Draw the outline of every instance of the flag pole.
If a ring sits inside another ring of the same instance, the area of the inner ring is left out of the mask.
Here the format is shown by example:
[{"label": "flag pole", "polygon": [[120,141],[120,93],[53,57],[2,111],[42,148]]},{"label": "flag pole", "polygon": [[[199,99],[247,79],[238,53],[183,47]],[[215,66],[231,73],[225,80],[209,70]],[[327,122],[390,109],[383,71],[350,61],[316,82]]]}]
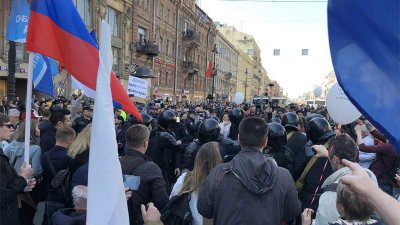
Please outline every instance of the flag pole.
[{"label": "flag pole", "polygon": [[30,52],[29,55],[28,73],[27,80],[27,92],[26,96],[25,125],[25,140],[24,145],[25,143],[24,156],[24,162],[26,162],[26,164],[29,164],[30,135],[31,119],[31,113],[32,93],[32,83],[33,83],[32,79],[33,73],[33,69],[34,53]]}]

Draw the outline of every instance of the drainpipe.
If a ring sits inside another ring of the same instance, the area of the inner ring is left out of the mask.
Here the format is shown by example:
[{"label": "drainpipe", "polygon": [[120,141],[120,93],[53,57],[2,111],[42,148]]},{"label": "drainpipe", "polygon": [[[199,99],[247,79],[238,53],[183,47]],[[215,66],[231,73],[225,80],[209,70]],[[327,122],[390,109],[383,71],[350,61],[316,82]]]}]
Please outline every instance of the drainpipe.
[{"label": "drainpipe", "polygon": [[[209,27],[207,33],[206,51],[206,72],[208,69],[208,64],[209,66],[208,59],[208,53],[209,43],[209,39],[211,27]],[[206,100],[206,83],[207,79],[205,75],[204,76],[204,91],[203,96],[204,94],[204,100]]]},{"label": "drainpipe", "polygon": [[[152,33],[153,38],[152,36],[154,43],[156,40],[156,0],[153,0],[153,16]],[[151,78],[150,81],[150,99],[153,99],[153,78]],[[153,75],[155,75],[154,62],[154,56],[152,56],[152,67]],[[158,77],[157,75],[157,79],[158,81]]]},{"label": "drainpipe", "polygon": [[175,67],[174,74],[173,91],[173,97],[175,101],[176,103],[177,101],[176,96],[177,82],[178,72],[177,67],[178,69],[178,65],[179,47],[178,49],[179,43],[179,11],[183,4],[183,0],[180,0],[180,4],[177,8],[176,13],[176,44],[175,49],[176,47],[175,54]]}]

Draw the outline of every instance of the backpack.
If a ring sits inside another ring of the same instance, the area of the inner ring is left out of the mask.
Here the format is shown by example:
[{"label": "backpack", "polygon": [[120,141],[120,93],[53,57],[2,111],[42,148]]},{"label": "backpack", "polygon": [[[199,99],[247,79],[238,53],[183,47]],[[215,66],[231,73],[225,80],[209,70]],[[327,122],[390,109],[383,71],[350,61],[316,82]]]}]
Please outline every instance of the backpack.
[{"label": "backpack", "polygon": [[192,220],[193,222],[192,214],[189,205],[190,198],[189,193],[184,193],[180,195],[177,195],[171,198],[168,203],[161,211],[161,221],[162,221],[164,225],[192,225]]},{"label": "backpack", "polygon": [[53,175],[53,177],[50,184],[56,194],[59,198],[59,201],[67,205],[72,205],[72,194],[71,188],[72,190],[71,183],[71,178],[72,178],[68,168],[56,172],[56,171],[52,162],[50,158],[49,154],[46,154],[46,158],[48,162],[50,170]]}]

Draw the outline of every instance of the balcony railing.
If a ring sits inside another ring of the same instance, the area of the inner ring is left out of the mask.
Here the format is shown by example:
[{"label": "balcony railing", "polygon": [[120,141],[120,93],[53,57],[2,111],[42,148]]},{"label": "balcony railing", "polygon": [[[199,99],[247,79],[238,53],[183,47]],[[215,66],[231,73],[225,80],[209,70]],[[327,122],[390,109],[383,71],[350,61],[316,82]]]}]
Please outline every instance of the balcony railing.
[{"label": "balcony railing", "polygon": [[183,32],[183,39],[184,41],[193,45],[197,45],[196,46],[200,45],[200,40],[199,35],[193,30],[189,29]]},{"label": "balcony railing", "polygon": [[194,71],[198,72],[200,70],[200,66],[196,63],[188,61],[183,61],[182,63],[182,67],[186,69],[194,72]]},{"label": "balcony railing", "polygon": [[159,46],[157,44],[147,41],[144,41],[136,43],[136,50],[138,53],[145,54],[151,56],[156,56],[158,55],[160,51],[159,50]]}]

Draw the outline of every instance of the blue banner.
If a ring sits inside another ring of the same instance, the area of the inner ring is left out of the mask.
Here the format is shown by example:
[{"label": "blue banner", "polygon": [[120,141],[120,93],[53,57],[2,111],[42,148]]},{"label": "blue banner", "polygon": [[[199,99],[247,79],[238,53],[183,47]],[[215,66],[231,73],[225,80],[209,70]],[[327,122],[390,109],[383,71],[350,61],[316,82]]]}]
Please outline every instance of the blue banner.
[{"label": "blue banner", "polygon": [[350,100],[368,120],[390,140],[398,151],[400,150],[400,29],[400,0],[379,1],[373,0],[328,0],[328,28],[331,56],[336,75],[339,83]]},{"label": "blue banner", "polygon": [[34,88],[38,91],[42,92],[54,97],[53,75],[58,74],[59,72],[56,62],[52,59],[48,57],[36,53],[34,54],[34,58],[33,67],[34,65],[33,74],[33,82]]},{"label": "blue banner", "polygon": [[12,41],[16,42],[25,43],[27,34],[29,17],[30,10],[28,5],[27,0],[12,0],[11,5],[11,10],[9,18],[6,36],[7,41]]}]

